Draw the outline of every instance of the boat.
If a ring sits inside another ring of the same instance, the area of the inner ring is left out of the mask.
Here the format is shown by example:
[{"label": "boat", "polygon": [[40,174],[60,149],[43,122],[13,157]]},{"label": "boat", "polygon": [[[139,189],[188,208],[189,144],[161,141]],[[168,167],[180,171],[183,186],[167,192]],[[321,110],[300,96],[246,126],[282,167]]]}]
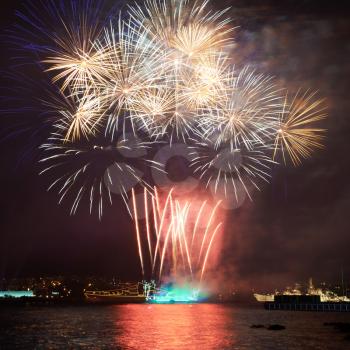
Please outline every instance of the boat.
[{"label": "boat", "polygon": [[307,292],[308,295],[316,295],[320,296],[320,301],[323,302],[350,302],[350,298],[345,295],[341,296],[340,296],[333,292],[329,290],[325,289],[324,290],[320,288],[315,288],[313,284],[312,278],[309,279],[309,284]]},{"label": "boat", "polygon": [[294,288],[288,287],[282,292],[277,291],[273,294],[262,294],[254,293],[255,299],[259,302],[271,302],[275,301],[275,296],[299,296],[303,295],[308,296],[320,296],[320,302],[325,303],[346,303],[350,302],[350,298],[346,296],[340,296],[333,292],[327,289],[317,288],[314,286],[312,278],[310,278],[306,292],[304,294],[301,290],[301,286],[298,284],[295,285]]},{"label": "boat", "polygon": [[282,293],[276,290],[275,293],[268,294],[264,294],[254,293],[254,295],[255,299],[259,302],[273,302],[275,298],[275,296],[280,295],[301,295],[300,287],[297,283],[294,288],[288,287]]},{"label": "boat", "polygon": [[120,283],[116,289],[110,290],[88,290],[84,292],[85,298],[88,303],[109,303],[113,304],[136,303],[145,303],[147,300],[147,288],[145,288],[145,284],[141,282],[135,283]]},{"label": "boat", "polygon": [[117,291],[113,290],[109,291],[88,291],[84,293],[87,302],[96,303],[111,303],[115,304],[120,303],[142,303],[146,302],[146,297],[143,295],[128,295],[122,294]]},{"label": "boat", "polygon": [[273,302],[274,300],[274,294],[262,294],[254,293],[254,295],[255,299],[259,302]]}]

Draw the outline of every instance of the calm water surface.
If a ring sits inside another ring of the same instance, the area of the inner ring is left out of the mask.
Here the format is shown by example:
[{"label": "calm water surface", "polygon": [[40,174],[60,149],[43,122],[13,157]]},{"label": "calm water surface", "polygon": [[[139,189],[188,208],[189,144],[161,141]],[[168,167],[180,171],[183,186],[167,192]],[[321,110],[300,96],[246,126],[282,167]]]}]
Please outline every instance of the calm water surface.
[{"label": "calm water surface", "polygon": [[[350,349],[350,341],[344,339],[346,335],[322,324],[326,322],[350,322],[350,314],[274,311],[266,311],[260,308],[240,308],[235,306],[211,304],[183,305],[133,305],[54,307],[33,307],[0,309],[0,349],[161,349],[198,349],[202,350],[221,349],[333,349]],[[266,329],[250,329],[251,324],[262,324],[266,325],[274,323],[285,325],[287,330],[277,331],[270,331]]]}]

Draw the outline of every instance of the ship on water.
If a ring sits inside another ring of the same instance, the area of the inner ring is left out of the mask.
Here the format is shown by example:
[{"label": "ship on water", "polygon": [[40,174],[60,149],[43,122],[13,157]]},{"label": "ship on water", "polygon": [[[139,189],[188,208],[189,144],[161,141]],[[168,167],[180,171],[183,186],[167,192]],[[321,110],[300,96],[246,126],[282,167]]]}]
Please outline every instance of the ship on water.
[{"label": "ship on water", "polygon": [[184,286],[180,286],[169,284],[161,287],[157,287],[155,281],[148,282],[143,280],[142,282],[132,283],[119,283],[115,289],[111,290],[89,290],[84,292],[85,296],[85,300],[89,303],[108,303],[112,304],[133,303],[159,303],[163,304],[184,303],[196,303],[205,300],[205,295],[199,292],[199,290]]},{"label": "ship on water", "polygon": [[333,292],[327,289],[315,288],[311,278],[306,292],[302,293],[300,286],[296,285],[293,289],[289,288],[281,293],[276,292],[275,294],[254,294],[255,298],[260,302],[264,302],[265,309],[270,310],[281,310],[304,311],[316,311],[339,312],[350,312],[350,300],[346,295],[340,296]]},{"label": "ship on water", "polygon": [[[275,298],[275,296],[280,295],[300,295],[304,294],[301,291],[301,286],[298,284],[297,284],[293,287],[295,288],[288,287],[282,292],[275,290],[275,293],[271,294],[262,294],[254,293],[254,296],[257,301],[262,302],[273,302]],[[312,284],[312,279],[311,282]]]},{"label": "ship on water", "polygon": [[110,290],[88,290],[84,292],[85,297],[87,302],[92,303],[111,303],[115,304],[132,303],[143,303],[147,301],[152,293],[154,287],[152,283],[139,282],[133,283],[127,282],[129,283],[119,283],[116,289]]}]

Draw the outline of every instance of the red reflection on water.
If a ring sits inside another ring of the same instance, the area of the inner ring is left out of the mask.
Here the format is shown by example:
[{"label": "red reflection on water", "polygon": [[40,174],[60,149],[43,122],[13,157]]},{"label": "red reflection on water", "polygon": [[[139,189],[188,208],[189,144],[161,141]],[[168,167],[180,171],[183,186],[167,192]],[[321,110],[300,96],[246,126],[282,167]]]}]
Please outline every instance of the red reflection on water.
[{"label": "red reflection on water", "polygon": [[125,305],[116,307],[115,312],[115,316],[116,336],[115,343],[123,349],[197,349],[203,350],[216,349],[224,349],[235,343],[235,335],[232,331],[232,309],[213,304],[174,304],[170,305],[164,304],[153,304],[151,305],[144,304],[140,305]]}]

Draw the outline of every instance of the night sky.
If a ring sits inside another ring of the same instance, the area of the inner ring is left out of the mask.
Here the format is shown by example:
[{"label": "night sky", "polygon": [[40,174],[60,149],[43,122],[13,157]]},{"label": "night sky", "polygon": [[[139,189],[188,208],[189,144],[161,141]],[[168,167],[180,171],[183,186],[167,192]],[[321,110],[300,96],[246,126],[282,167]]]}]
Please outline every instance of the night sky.
[{"label": "night sky", "polygon": [[[274,75],[281,84],[294,92],[299,86],[316,90],[327,99],[329,117],[323,124],[328,129],[325,150],[317,151],[313,158],[306,161],[298,168],[280,166],[274,169],[271,184],[265,186],[260,193],[254,193],[254,203],[246,201],[240,209],[226,212],[225,241],[218,270],[236,285],[263,289],[279,287],[312,277],[317,281],[338,282],[343,267],[345,280],[350,281],[349,231],[350,187],[349,177],[350,165],[349,149],[350,143],[350,98],[350,21],[348,9],[335,2],[306,1],[214,1],[217,7],[233,6],[230,14],[238,28],[235,35],[237,44],[233,52],[236,65],[250,64],[263,73]],[[37,164],[38,153],[35,149],[27,152],[33,143],[26,132],[6,138],[18,117],[5,111],[13,106],[10,98],[3,98],[0,107],[2,111],[1,176],[0,277],[12,278],[26,276],[77,274],[115,275],[123,279],[140,279],[140,271],[132,222],[121,200],[115,197],[113,206],[105,209],[102,220],[88,214],[87,205],[82,207],[74,217],[69,216],[69,209],[64,205],[58,206],[56,193],[46,192],[48,183],[46,178],[38,176],[40,168]],[[15,21],[14,11],[21,7],[21,1],[6,1],[1,10],[1,31],[12,27]],[[1,65],[4,72],[14,65],[12,58],[18,54],[11,50],[6,38],[1,38]],[[8,83],[3,79],[1,95],[8,95]]]}]

